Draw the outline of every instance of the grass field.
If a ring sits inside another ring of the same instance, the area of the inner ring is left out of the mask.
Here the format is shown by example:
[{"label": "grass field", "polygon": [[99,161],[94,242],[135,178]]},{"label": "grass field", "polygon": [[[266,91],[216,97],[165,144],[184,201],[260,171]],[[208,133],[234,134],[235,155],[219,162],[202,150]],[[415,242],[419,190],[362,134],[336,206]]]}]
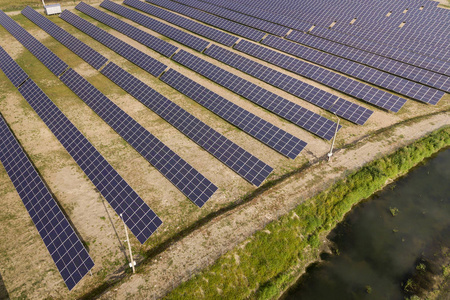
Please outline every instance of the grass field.
[{"label": "grass field", "polygon": [[[303,199],[286,197],[289,188],[281,189],[273,201],[253,203],[252,199],[268,190],[278,183],[326,154],[329,150],[329,143],[284,120],[170,60],[84,15],[69,9],[88,20],[222,96],[307,142],[308,146],[296,160],[289,160],[218,117],[185,96],[179,93],[73,27],[56,16],[50,19],[206,123],[274,168],[269,180],[260,189],[252,186],[159,117],[114,84],[20,14],[12,15],[14,19],[142,125],[218,186],[219,190],[202,209],[198,209],[88,107],[4,29],[0,27],[0,45],[7,51],[124,178],[162,219],[164,223],[146,244],[141,245],[135,238],[131,238],[132,248],[138,259],[138,273],[131,278],[142,278],[126,287],[125,293],[116,298],[134,297],[145,290],[159,293],[182,275],[186,275],[196,265],[204,267],[202,259],[207,257],[211,263],[226,249],[231,248],[253,233],[262,219],[274,220],[291,207],[297,206]],[[126,260],[120,248],[124,235],[122,223],[74,161],[4,75],[0,71],[0,111],[86,244],[96,264],[91,276],[86,276],[72,292],[68,292],[29,216],[4,169],[0,167],[0,196],[4,209],[0,210],[0,273],[11,298],[36,298],[75,299],[122,279],[127,283]],[[290,75],[351,101],[374,110],[374,114],[365,126],[356,126],[344,120],[336,142],[337,147],[347,147],[349,152],[355,142],[382,129],[415,117],[446,111],[450,108],[449,94],[436,106],[429,106],[410,100],[398,114],[387,113],[299,76]],[[304,101],[196,52],[169,40],[173,44],[292,101],[333,120],[334,116]],[[39,1],[0,1],[0,8],[8,10],[20,9],[29,4],[42,5]],[[308,174],[311,186],[325,182],[331,174]],[[191,232],[206,232],[210,238],[202,242],[189,238]],[[353,169],[363,162],[366,157],[356,157],[349,161],[344,169]],[[241,215],[232,210],[237,207],[247,207],[251,213]],[[205,246],[201,251],[188,250],[191,244]],[[385,142],[395,144],[401,142],[382,135]],[[159,34],[139,26],[135,26],[160,38]],[[171,246],[180,241],[184,243],[175,249]],[[213,227],[208,224],[216,224],[222,219],[221,226]],[[77,4],[72,1],[64,1],[65,5]],[[315,238],[311,237],[307,242],[313,243]]]}]

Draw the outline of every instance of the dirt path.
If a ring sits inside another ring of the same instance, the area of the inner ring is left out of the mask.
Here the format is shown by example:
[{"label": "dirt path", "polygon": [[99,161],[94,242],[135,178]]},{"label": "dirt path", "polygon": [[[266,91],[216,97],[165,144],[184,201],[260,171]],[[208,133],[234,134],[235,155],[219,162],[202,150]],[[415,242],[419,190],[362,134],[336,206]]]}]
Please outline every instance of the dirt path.
[{"label": "dirt path", "polygon": [[338,151],[335,155],[332,163],[319,162],[302,172],[291,177],[255,198],[250,202],[211,221],[210,223],[170,246],[166,251],[154,259],[139,273],[126,278],[124,282],[102,295],[100,299],[122,299],[126,298],[141,299],[147,299],[158,298],[164,295],[181,281],[188,278],[198,270],[212,263],[225,252],[236,246],[269,222],[284,214],[309,197],[311,193],[323,188],[342,176],[348,170],[354,170],[379,156],[384,155],[423,136],[432,131],[450,123],[450,112],[445,112],[411,124],[397,126],[393,129],[359,142],[351,148]]}]

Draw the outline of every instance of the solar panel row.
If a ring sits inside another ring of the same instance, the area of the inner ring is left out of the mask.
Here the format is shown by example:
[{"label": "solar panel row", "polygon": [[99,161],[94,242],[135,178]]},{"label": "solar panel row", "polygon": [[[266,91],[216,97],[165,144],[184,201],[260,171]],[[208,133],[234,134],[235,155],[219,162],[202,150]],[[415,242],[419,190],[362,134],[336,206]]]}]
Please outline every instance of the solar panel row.
[{"label": "solar panel row", "polygon": [[250,82],[185,51],[182,50],[172,57],[172,59],[183,65],[245,98],[288,120],[301,127],[325,139],[330,140],[334,135],[337,124],[311,111],[304,108]]},{"label": "solar panel row", "polygon": [[108,59],[98,53],[68,33],[64,30],[57,26],[51,21],[44,17],[30,7],[28,6],[22,10],[22,14],[55,38],[59,41],[67,46],[71,50],[75,50],[80,57],[87,62],[96,69],[98,69],[105,65]]},{"label": "solar panel row", "polygon": [[10,131],[6,122],[0,114],[0,160],[24,204],[43,241],[69,290],[70,290],[93,268],[94,263],[87,251],[73,229],[32,164],[11,131]]},{"label": "solar panel row", "polygon": [[[204,50],[209,44],[209,42],[156,20],[142,14],[133,10],[110,1],[106,0],[101,3],[100,6],[131,20],[145,27],[168,37],[173,40],[177,41],[182,44],[200,52]],[[76,8],[108,25],[122,22],[111,16],[85,4],[81,2]],[[117,27],[112,27],[125,34],[129,35],[130,30],[125,26],[115,26]],[[136,30],[135,36],[141,40],[145,33],[144,31],[139,30],[139,32]]]},{"label": "solar panel row", "polygon": [[235,46],[235,49],[283,68],[294,73],[316,81],[337,90],[381,108],[391,111],[396,112],[406,103],[406,99],[400,97],[386,92],[349,78],[325,69],[299,60],[284,54],[262,46],[245,41],[242,41]]},{"label": "solar panel row", "polygon": [[205,37],[222,44],[226,46],[231,46],[235,44],[238,40],[238,38],[222,31],[216,29],[191,20],[183,17],[171,12],[152,5],[150,5],[139,0],[125,0],[122,4],[128,5],[137,9],[183,28],[184,28]]},{"label": "solar panel row", "polygon": [[[144,243],[150,236],[162,223],[159,218],[94,147],[33,81],[28,80],[19,87],[19,91],[80,167],[119,216],[122,212],[127,218],[124,220],[126,224],[141,243]],[[24,46],[37,45],[42,51],[39,58],[47,67],[54,67],[53,60],[47,60],[46,54],[50,55],[54,58],[60,59],[25,30],[20,30],[21,26],[7,16],[10,19],[9,26],[14,37],[20,35],[21,40],[26,42]]]},{"label": "solar panel row", "polygon": [[232,22],[222,18],[215,16],[209,14],[186,6],[178,3],[167,0],[153,0],[151,1],[147,1],[158,6],[163,7],[172,11],[183,14],[191,18],[221,29],[238,35],[249,39],[255,41],[260,41],[266,34],[258,30]]},{"label": "solar panel row", "polygon": [[[305,146],[297,146],[304,142],[275,126],[269,123],[225,99],[191,80],[188,82],[196,89],[201,89],[203,94],[209,94],[215,98],[217,97],[221,99],[220,102],[226,106],[222,109],[218,108],[213,112],[226,120],[279,152],[289,157],[296,157],[303,148]],[[237,106],[236,107],[245,117],[238,122],[234,119],[228,116],[226,107],[229,105]],[[201,101],[199,102],[197,98],[192,98],[192,96],[196,96],[196,94],[190,94],[189,97],[202,105],[206,104],[211,105],[210,101]],[[266,127],[262,128],[258,127],[252,128],[260,123],[257,122],[267,123]],[[86,23],[84,26],[95,26],[82,19],[80,19]],[[275,129],[261,133],[262,131],[267,129],[268,126]],[[111,35],[108,33],[103,31],[102,35]],[[97,39],[97,35],[90,35],[96,39]],[[74,26],[81,29],[78,25]],[[95,32],[95,29],[90,31]],[[171,83],[171,84],[173,88],[173,83]],[[211,110],[208,106],[207,108]]]},{"label": "solar panel row", "polygon": [[1,68],[2,70],[15,87],[19,87],[25,80],[27,80],[28,76],[18,64],[16,64],[6,51],[1,47],[0,48],[0,60]]},{"label": "solar panel row", "polygon": [[337,71],[386,89],[393,91],[419,101],[435,105],[443,97],[444,92],[394,76],[360,64],[353,62],[313,49],[285,40],[273,36],[269,36],[261,42],[269,46],[295,56]]},{"label": "solar panel row", "polygon": [[2,11],[0,11],[0,24],[9,32],[13,35],[33,53],[37,58],[47,61],[48,69],[57,76],[61,75],[69,66],[65,63],[40,43],[36,43],[37,40],[31,39],[26,38],[27,32],[21,27],[13,20]]},{"label": "solar panel row", "polygon": [[[156,77],[160,75],[167,67],[167,66],[139,50],[133,47],[103,30],[65,9],[60,15],[60,18],[92,37],[104,45]],[[171,50],[167,52],[168,56],[173,55],[177,49],[175,46],[168,44],[172,47],[163,47],[164,49]],[[148,39],[148,43],[155,45],[158,45],[159,39],[153,37],[152,39]]]},{"label": "solar panel row", "polygon": [[254,185],[259,186],[267,177],[273,169],[269,166],[210,127],[196,118],[180,107],[155,91],[138,79],[113,63],[109,63],[101,72],[110,79],[148,107],[165,119],[175,127],[186,135],[242,177]]},{"label": "solar panel row", "polygon": [[374,112],[370,110],[358,105],[340,98],[332,94],[312,86],[290,76],[261,64],[253,60],[249,59],[216,45],[213,45],[205,51],[205,54],[220,61],[246,73],[283,90],[309,102],[317,106],[337,114],[337,115],[362,126]]}]

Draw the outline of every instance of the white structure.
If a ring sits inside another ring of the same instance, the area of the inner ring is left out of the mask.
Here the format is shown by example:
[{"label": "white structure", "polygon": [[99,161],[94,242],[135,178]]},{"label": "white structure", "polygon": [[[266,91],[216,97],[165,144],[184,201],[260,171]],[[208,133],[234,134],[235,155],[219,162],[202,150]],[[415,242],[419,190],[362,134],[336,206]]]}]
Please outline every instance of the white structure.
[{"label": "white structure", "polygon": [[45,4],[44,0],[42,0],[42,2],[44,6],[45,12],[47,15],[60,14],[62,12],[60,4],[56,4],[46,5]]}]

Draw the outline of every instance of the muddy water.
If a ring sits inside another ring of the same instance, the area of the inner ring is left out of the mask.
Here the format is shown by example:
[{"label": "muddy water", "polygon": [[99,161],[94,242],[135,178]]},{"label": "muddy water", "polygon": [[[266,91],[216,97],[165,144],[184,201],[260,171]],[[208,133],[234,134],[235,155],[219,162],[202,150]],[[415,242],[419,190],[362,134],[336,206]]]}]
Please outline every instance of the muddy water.
[{"label": "muddy water", "polygon": [[439,153],[411,171],[408,175],[401,178],[380,192],[355,207],[333,231],[329,237],[334,243],[335,250],[333,255],[323,255],[324,261],[308,268],[307,273],[284,295],[283,299],[401,299],[415,295],[421,295],[432,286],[435,275],[441,272],[443,252],[446,248],[450,248],[450,148]]}]

